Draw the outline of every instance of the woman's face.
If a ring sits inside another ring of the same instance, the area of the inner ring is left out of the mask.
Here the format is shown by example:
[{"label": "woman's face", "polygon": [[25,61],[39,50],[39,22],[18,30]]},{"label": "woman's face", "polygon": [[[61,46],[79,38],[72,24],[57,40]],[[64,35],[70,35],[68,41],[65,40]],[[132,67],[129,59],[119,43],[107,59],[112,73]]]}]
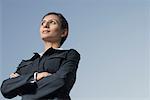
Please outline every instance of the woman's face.
[{"label": "woman's face", "polygon": [[55,42],[60,42],[62,37],[64,37],[64,32],[61,28],[61,23],[58,16],[56,15],[51,14],[53,15],[49,15],[45,17],[44,17],[41,23],[40,29],[40,33],[42,40],[46,41]]}]

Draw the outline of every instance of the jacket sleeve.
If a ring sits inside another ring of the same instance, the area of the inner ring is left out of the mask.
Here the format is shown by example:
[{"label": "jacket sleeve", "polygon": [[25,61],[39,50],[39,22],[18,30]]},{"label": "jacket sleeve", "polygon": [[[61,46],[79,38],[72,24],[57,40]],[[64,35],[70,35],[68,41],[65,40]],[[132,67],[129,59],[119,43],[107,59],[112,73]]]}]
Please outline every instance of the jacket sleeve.
[{"label": "jacket sleeve", "polygon": [[[22,75],[21,75],[15,78],[9,78],[3,81],[1,87],[1,91],[2,95],[6,98],[10,98],[9,99],[14,97],[20,94],[21,94],[22,91],[24,91],[24,89],[20,87],[24,87],[25,89],[25,85],[31,87],[30,85],[33,85],[35,83],[30,83],[32,79],[33,81],[33,73],[30,74]],[[26,85],[27,84],[29,85]]]},{"label": "jacket sleeve", "polygon": [[[37,82],[38,86],[38,88],[36,94],[32,95],[27,95],[30,97],[28,98],[38,99],[54,93],[65,85],[67,84],[67,85],[71,87],[70,88],[72,87],[75,81],[75,78],[78,65],[80,59],[80,55],[76,50],[72,49],[70,49],[67,55],[67,57],[62,63],[59,70],[55,73],[42,79]],[[71,82],[67,82],[66,80],[68,77],[70,81],[71,80],[73,81]],[[74,77],[69,77],[72,76]],[[68,84],[66,83],[70,83]],[[72,78],[74,79],[71,79]]]}]

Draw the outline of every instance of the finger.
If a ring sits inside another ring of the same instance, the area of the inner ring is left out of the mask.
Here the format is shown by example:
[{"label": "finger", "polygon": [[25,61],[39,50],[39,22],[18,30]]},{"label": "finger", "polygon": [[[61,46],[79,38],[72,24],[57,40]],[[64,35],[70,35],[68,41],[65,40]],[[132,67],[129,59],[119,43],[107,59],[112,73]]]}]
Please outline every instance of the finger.
[{"label": "finger", "polygon": [[17,73],[15,73],[15,76],[21,76]]},{"label": "finger", "polygon": [[15,78],[15,76],[14,75],[10,75],[10,78]]},{"label": "finger", "polygon": [[17,73],[12,73],[11,75],[10,73],[10,78],[14,78],[19,76],[19,74]]},{"label": "finger", "polygon": [[12,73],[11,72],[10,77],[13,77],[14,75],[14,73]]},{"label": "finger", "polygon": [[48,76],[52,75],[53,74],[49,73]]},{"label": "finger", "polygon": [[40,72],[39,74],[38,72],[37,77],[36,79],[39,80],[43,77],[42,76]]}]

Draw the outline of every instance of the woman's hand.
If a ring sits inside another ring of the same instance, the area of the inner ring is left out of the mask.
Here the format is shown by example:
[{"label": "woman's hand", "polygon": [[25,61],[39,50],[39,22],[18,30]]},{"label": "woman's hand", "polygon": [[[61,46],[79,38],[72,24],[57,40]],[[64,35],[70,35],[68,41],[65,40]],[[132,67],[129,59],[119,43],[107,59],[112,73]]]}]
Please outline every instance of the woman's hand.
[{"label": "woman's hand", "polygon": [[19,76],[21,76],[17,73],[11,73],[10,76],[10,78],[15,78]]},{"label": "woman's hand", "polygon": [[41,79],[50,75],[51,75],[51,73],[45,72],[39,72],[41,73],[37,73],[36,81],[37,79],[37,81]]}]

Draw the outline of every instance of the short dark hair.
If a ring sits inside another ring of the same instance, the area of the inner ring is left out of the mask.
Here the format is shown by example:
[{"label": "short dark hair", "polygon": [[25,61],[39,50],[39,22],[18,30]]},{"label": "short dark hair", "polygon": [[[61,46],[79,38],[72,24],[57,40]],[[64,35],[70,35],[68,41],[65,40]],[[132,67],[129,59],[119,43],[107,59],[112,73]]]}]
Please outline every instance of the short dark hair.
[{"label": "short dark hair", "polygon": [[[69,31],[69,27],[68,23],[66,19],[61,13],[54,12],[50,12],[48,13],[45,15],[44,15],[42,19],[43,19],[47,16],[50,15],[54,15],[58,16],[61,24],[61,28],[63,29],[66,29],[67,31],[68,32]],[[68,33],[67,34],[67,35],[61,39],[60,46],[63,44],[66,39],[68,35]]]}]

